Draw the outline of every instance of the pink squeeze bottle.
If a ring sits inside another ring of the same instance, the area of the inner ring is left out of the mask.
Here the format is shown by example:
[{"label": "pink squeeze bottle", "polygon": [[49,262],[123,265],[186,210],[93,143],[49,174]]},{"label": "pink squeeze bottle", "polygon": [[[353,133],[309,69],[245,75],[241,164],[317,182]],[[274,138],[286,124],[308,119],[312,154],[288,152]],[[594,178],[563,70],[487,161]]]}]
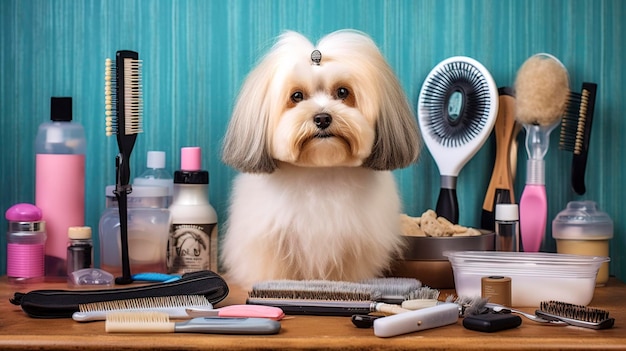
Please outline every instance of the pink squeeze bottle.
[{"label": "pink squeeze bottle", "polygon": [[45,268],[46,276],[55,276],[64,277],[67,273],[66,266],[67,232],[70,226],[84,226],[85,162],[86,140],[83,127],[79,124],[72,121],[72,97],[51,97],[51,121],[42,123],[39,127],[35,143],[36,158],[35,205],[42,210],[43,218],[46,222],[47,234],[45,262]]}]

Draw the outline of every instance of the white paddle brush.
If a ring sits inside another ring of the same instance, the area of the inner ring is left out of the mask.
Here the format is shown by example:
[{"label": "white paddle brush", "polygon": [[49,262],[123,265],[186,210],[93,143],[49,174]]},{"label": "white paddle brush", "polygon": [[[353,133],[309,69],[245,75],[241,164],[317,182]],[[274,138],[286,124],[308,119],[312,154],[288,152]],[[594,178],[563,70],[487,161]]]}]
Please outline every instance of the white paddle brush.
[{"label": "white paddle brush", "polygon": [[469,57],[458,56],[446,59],[433,68],[423,83],[418,102],[418,122],[425,142],[438,167],[441,178],[441,188],[435,211],[453,223],[458,223],[459,213],[456,186],[458,176],[463,166],[477,153],[489,136],[495,123],[498,107],[498,90],[493,78],[483,65]]}]

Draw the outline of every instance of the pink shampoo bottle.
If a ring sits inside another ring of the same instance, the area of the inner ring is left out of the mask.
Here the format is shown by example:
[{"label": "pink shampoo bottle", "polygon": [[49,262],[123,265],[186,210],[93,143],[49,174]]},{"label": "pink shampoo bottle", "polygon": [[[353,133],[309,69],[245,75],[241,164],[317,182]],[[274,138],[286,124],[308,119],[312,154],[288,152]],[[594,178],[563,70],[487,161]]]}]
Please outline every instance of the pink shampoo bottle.
[{"label": "pink shampoo bottle", "polygon": [[66,264],[67,240],[68,227],[84,226],[85,182],[85,161],[86,141],[84,129],[80,124],[72,121],[72,97],[51,97],[51,121],[42,123],[39,127],[35,143],[36,158],[35,203],[37,207],[41,209],[43,217],[46,223],[47,233],[45,256],[45,276],[65,277],[67,273]]}]

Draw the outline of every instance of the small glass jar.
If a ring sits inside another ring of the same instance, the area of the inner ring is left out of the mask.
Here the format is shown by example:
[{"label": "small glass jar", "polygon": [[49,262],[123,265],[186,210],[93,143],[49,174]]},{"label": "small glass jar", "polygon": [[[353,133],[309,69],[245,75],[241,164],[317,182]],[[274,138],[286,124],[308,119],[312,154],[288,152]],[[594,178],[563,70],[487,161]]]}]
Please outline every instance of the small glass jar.
[{"label": "small glass jar", "polygon": [[[128,244],[130,268],[132,273],[150,272],[166,273],[166,259],[167,243],[171,218],[169,211],[166,207],[168,196],[168,189],[164,187],[142,186],[134,185],[132,191],[128,196]],[[122,273],[120,227],[119,212],[117,200],[113,191],[116,186],[106,186],[106,208],[101,217],[99,224],[100,264],[102,269],[118,277]]]}]

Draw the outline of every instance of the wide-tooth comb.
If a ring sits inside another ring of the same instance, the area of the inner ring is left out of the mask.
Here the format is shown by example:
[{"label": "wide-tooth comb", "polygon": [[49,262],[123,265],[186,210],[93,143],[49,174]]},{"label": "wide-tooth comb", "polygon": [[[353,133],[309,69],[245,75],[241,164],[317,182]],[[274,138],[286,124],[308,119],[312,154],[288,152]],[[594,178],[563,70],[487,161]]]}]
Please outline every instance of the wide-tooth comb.
[{"label": "wide-tooth comb", "polygon": [[594,112],[596,96],[597,85],[594,83],[583,82],[581,93],[571,93],[569,99],[566,112],[561,121],[559,148],[573,153],[571,173],[571,184],[573,189],[577,194],[582,195],[586,192],[585,181],[584,181]]}]

